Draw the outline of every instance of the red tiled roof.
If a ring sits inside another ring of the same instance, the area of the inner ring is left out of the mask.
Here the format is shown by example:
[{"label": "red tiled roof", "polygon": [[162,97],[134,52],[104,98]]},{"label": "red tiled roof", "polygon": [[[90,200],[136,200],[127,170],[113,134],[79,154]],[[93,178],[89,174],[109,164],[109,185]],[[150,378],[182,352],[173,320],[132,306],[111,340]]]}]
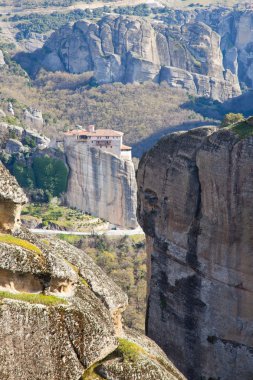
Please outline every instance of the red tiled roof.
[{"label": "red tiled roof", "polygon": [[66,132],[65,135],[70,136],[74,136],[74,135],[78,136],[82,136],[82,135],[86,136],[97,137],[119,137],[123,136],[123,133],[121,132],[110,129],[99,129],[92,132],[91,132],[84,130],[74,130]]},{"label": "red tiled roof", "polygon": [[121,150],[132,150],[132,147],[122,144],[121,146]]}]

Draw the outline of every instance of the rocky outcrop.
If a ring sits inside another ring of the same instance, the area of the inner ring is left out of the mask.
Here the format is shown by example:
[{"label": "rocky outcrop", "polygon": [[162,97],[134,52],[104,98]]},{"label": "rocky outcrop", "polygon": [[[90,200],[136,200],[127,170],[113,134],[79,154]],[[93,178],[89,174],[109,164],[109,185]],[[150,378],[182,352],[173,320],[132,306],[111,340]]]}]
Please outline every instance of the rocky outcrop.
[{"label": "rocky outcrop", "polygon": [[241,10],[240,8],[234,9],[224,7],[208,8],[188,12],[182,11],[181,12],[171,11],[171,17],[169,22],[182,26],[190,20],[203,23],[208,26],[220,36],[220,49],[222,53],[224,69],[229,71],[238,78],[242,88],[253,89],[253,70],[252,57],[253,49],[252,45],[253,31],[252,27],[253,13],[252,9],[249,4],[248,10],[244,5]]},{"label": "rocky outcrop", "polygon": [[43,135],[37,132],[36,130],[23,128],[19,126],[11,125],[0,121],[0,154],[5,154],[10,155],[20,153],[25,153],[37,150],[43,150],[49,147],[50,139]]},{"label": "rocky outcrop", "polygon": [[253,16],[253,11],[247,11],[245,12],[232,12],[227,14],[227,16],[222,18],[218,28],[221,38],[222,48],[224,52],[224,60],[226,67],[229,67],[232,72],[238,75],[239,79],[242,83],[250,88],[253,88],[253,66],[252,62],[253,46],[252,42],[253,34],[252,26]]},{"label": "rocky outcrop", "polygon": [[26,126],[31,128],[40,129],[43,127],[44,122],[42,114],[42,112],[36,109],[30,108],[29,108],[24,111],[24,121]]},{"label": "rocky outcrop", "polygon": [[214,127],[199,128],[188,132],[175,133],[161,139],[141,160],[137,176],[138,188],[138,219],[146,234],[149,259],[149,290],[147,310],[147,334],[157,342],[189,380],[203,379],[238,380],[251,380],[253,371],[253,341],[252,337],[253,325],[253,243],[252,239],[253,215],[252,198],[253,176],[253,133],[252,118],[229,128],[218,130]]},{"label": "rocky outcrop", "polygon": [[134,166],[132,160],[123,160],[114,155],[102,151],[98,149],[86,147],[84,143],[80,143],[76,141],[69,143],[65,140],[65,150],[66,158],[69,168],[69,173],[68,186],[66,196],[67,203],[70,207],[74,207],[106,220],[114,224],[131,228],[135,228],[137,225],[136,212],[137,194]]},{"label": "rocky outcrop", "polygon": [[4,56],[2,50],[0,50],[0,67],[5,65],[5,61]]},{"label": "rocky outcrop", "polygon": [[[186,380],[167,358],[164,353],[148,338],[129,330],[125,331],[121,322],[121,315],[127,304],[127,297],[85,253],[62,241],[33,235],[23,230],[13,235],[0,233],[0,373],[1,380],[13,380],[18,378],[29,380],[76,380],[105,379],[130,380],[134,379],[159,380]],[[5,169],[1,169],[0,184],[0,205],[4,202],[24,202],[24,196],[14,180]],[[10,216],[13,211],[9,209]]]},{"label": "rocky outcrop", "polygon": [[173,86],[184,87],[184,79],[188,76],[191,83],[186,86],[187,90],[194,94],[209,96],[222,100],[232,97],[241,93],[237,77],[228,69],[224,69],[223,62],[223,56],[220,46],[220,36],[209,26],[200,21],[187,22],[181,27],[173,27],[158,23],[152,24],[144,18],[115,16],[108,16],[95,23],[79,21],[72,26],[65,26],[51,36],[43,48],[38,50],[31,54],[20,53],[15,58],[33,77],[41,67],[50,71],[67,71],[71,73],[80,73],[93,70],[95,79],[99,84],[115,82],[131,83],[151,80],[157,82],[166,81]]},{"label": "rocky outcrop", "polygon": [[13,231],[19,228],[20,222],[21,205],[27,202],[27,200],[25,195],[18,185],[16,180],[14,179],[0,162],[0,231]]}]

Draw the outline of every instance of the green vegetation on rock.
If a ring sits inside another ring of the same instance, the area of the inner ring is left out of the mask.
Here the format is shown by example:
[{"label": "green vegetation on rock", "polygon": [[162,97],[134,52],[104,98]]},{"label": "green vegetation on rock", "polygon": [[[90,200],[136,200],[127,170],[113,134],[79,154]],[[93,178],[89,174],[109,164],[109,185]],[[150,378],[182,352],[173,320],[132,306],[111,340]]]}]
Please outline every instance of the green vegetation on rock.
[{"label": "green vegetation on rock", "polygon": [[221,127],[224,127],[231,126],[231,125],[245,120],[244,115],[240,113],[230,113],[226,114],[221,124]]},{"label": "green vegetation on rock", "polygon": [[142,347],[141,347],[135,343],[123,338],[119,338],[119,345],[117,349],[117,353],[118,352],[123,356],[124,360],[133,362],[137,362],[138,361],[141,354],[146,352],[145,351]]},{"label": "green vegetation on rock", "polygon": [[96,372],[96,367],[100,366],[99,365],[99,363],[96,363],[96,364],[87,369],[84,373],[82,377],[82,380],[98,380],[103,379],[103,378],[99,376]]},{"label": "green vegetation on rock", "polygon": [[20,40],[31,37],[31,33],[46,33],[49,31],[58,29],[64,25],[70,22],[74,22],[83,19],[92,19],[103,16],[104,12],[108,12],[109,8],[105,6],[91,10],[88,9],[86,10],[77,9],[67,13],[54,12],[50,14],[31,13],[23,16],[17,15],[10,17],[9,21],[14,22],[16,27],[19,31],[16,36],[16,40]]},{"label": "green vegetation on rock", "polygon": [[240,121],[227,127],[229,129],[232,131],[242,139],[252,136],[253,136],[253,117],[250,117],[250,118]]},{"label": "green vegetation on rock", "polygon": [[42,252],[38,247],[26,240],[24,240],[8,234],[0,234],[0,243],[4,243],[17,246],[33,252],[38,255],[41,255],[42,253]]},{"label": "green vegetation on rock", "polygon": [[[82,212],[78,210],[59,205],[55,203],[55,199],[54,197],[50,203],[33,203],[29,204],[23,208],[21,216],[22,221],[28,225],[35,224],[40,224],[43,228],[51,225],[51,228],[56,228],[60,230],[70,230],[74,231],[85,232],[96,228],[103,225],[104,223],[102,220],[89,215]],[[63,239],[71,243],[78,243],[80,240],[80,236],[64,235]]]},{"label": "green vegetation on rock", "polygon": [[42,304],[48,306],[53,306],[63,304],[67,304],[67,301],[61,298],[51,295],[38,294],[30,293],[13,293],[5,291],[0,291],[0,299],[10,299],[22,301],[34,304]]},{"label": "green vegetation on rock", "polygon": [[34,159],[32,166],[34,173],[35,180],[36,184],[36,187],[41,189],[46,190],[53,196],[58,196],[66,190],[67,184],[68,171],[63,161],[58,159],[52,158],[48,156],[44,156],[42,157],[38,157]]},{"label": "green vegetation on rock", "polygon": [[[39,198],[47,200],[47,201],[52,197],[58,196],[66,191],[67,186],[68,170],[63,160],[51,157],[47,155],[33,158],[29,157],[24,159],[19,159],[18,155],[13,154],[5,159],[4,154],[2,154],[1,159],[5,162],[7,167],[17,180],[20,186],[28,190],[33,194],[35,198],[39,196]],[[27,140],[27,144],[34,145],[33,140],[31,139]],[[40,189],[41,195],[37,194]]]},{"label": "green vegetation on rock", "polygon": [[35,182],[35,178],[34,173],[32,168],[21,162],[16,161],[13,166],[12,173],[15,177],[22,188],[32,189],[34,186]]}]

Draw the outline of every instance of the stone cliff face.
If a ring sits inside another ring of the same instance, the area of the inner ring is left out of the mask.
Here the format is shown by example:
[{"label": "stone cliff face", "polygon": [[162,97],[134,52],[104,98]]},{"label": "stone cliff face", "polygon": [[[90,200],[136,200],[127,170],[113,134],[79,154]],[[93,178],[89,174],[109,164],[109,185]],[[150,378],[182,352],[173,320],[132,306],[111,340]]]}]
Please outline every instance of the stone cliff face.
[{"label": "stone cliff face", "polygon": [[21,205],[26,203],[27,199],[24,193],[15,180],[9,173],[5,167],[0,164],[0,232],[3,231],[12,232],[20,227],[20,221]]},{"label": "stone cliff face", "polygon": [[[168,361],[165,354],[154,342],[138,333],[122,328],[121,315],[127,305],[127,297],[85,253],[62,241],[33,235],[22,230],[12,235],[0,232],[0,376],[1,380],[14,380],[18,379],[35,380],[97,380],[101,379],[128,380],[136,379],[185,380],[184,376]],[[14,179],[10,183],[10,175],[4,169],[1,173],[0,192],[0,207],[11,199],[14,203],[23,200],[22,192]],[[18,190],[18,194],[13,193],[13,186]]]},{"label": "stone cliff face", "polygon": [[151,23],[143,18],[120,16],[108,16],[94,24],[84,21],[78,21],[72,26],[65,26],[49,38],[44,47],[31,54],[18,54],[16,58],[31,75],[35,75],[40,68],[52,71],[67,71],[73,73],[80,73],[93,70],[95,79],[99,84],[115,82],[131,83],[150,80],[158,82],[166,81],[173,87],[182,87],[191,93],[203,96],[210,96],[216,99],[223,100],[241,94],[240,88],[237,76],[223,66],[223,56],[220,44],[220,36],[209,26],[202,22],[185,20],[184,25],[166,25],[162,23]]},{"label": "stone cliff face", "polygon": [[248,11],[243,13],[238,12],[234,13],[230,13],[225,17],[224,17],[219,25],[218,31],[221,36],[221,45],[224,52],[224,58],[225,66],[230,68],[231,72],[238,75],[240,81],[249,88],[253,88],[253,65],[252,60],[253,46],[252,42],[253,38],[253,11]]},{"label": "stone cliff face", "polygon": [[176,133],[162,139],[141,160],[137,176],[138,190],[138,219],[147,236],[149,263],[149,290],[147,312],[147,334],[157,342],[189,379],[251,380],[253,371],[253,242],[252,238],[253,208],[252,188],[253,184],[253,133],[252,118],[230,128],[218,130],[214,127],[200,128],[188,132]]},{"label": "stone cliff face", "polygon": [[67,162],[70,170],[66,198],[68,205],[79,209],[104,219],[114,224],[131,228],[135,228],[137,225],[136,213],[137,199],[137,191],[134,166],[131,160],[126,161],[113,155],[94,148],[88,148],[82,143],[69,143],[65,142],[65,150]]}]

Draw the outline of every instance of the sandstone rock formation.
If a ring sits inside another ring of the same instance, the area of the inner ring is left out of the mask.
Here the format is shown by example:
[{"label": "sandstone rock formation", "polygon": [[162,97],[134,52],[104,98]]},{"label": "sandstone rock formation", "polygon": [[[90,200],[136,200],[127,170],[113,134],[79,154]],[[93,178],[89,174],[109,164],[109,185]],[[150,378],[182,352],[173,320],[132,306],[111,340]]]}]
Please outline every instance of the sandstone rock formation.
[{"label": "sandstone rock formation", "polygon": [[0,231],[13,231],[19,228],[20,223],[20,219],[21,205],[27,202],[27,200],[25,195],[18,185],[14,177],[12,177],[4,166],[0,163]]},{"label": "sandstone rock formation", "polygon": [[44,122],[42,114],[42,112],[36,109],[30,108],[29,108],[24,111],[24,121],[26,126],[32,128],[39,129],[43,127]]},{"label": "sandstone rock formation", "polygon": [[188,132],[175,133],[161,139],[141,160],[137,176],[138,190],[138,219],[147,236],[149,263],[149,290],[147,310],[147,334],[157,342],[189,380],[203,379],[238,380],[252,380],[253,368],[253,243],[252,237],[253,219],[253,129],[252,118],[229,128],[218,130],[214,127],[198,128]]},{"label": "sandstone rock formation", "polygon": [[42,150],[47,148],[50,144],[50,139],[47,137],[39,133],[35,130],[9,124],[4,122],[0,122],[0,152],[4,151],[8,153],[15,153],[24,151],[29,150]]},{"label": "sandstone rock formation", "polygon": [[[121,321],[121,315],[127,304],[127,297],[85,253],[62,241],[33,235],[23,230],[13,235],[0,232],[0,376],[1,380],[14,380],[18,379],[35,380],[76,380],[105,379],[130,380],[137,379],[154,380],[186,380],[178,371],[153,341],[133,331],[124,331]],[[0,207],[6,202],[23,202],[23,194],[6,170],[1,168],[0,185]],[[0,213],[0,223],[4,216]],[[10,218],[13,212],[9,208]]]},{"label": "sandstone rock formation", "polygon": [[74,142],[68,143],[65,140],[65,150],[66,158],[69,168],[69,175],[67,192],[66,197],[67,204],[71,207],[75,207],[81,210],[92,214],[108,221],[114,224],[131,228],[137,227],[136,210],[137,202],[135,172],[133,162],[121,159],[113,155],[94,148],[90,148],[81,143]]},{"label": "sandstone rock formation", "polygon": [[35,75],[41,67],[50,71],[67,71],[71,73],[80,73],[88,71],[94,71],[94,76],[98,84],[116,82],[130,83],[150,80],[158,82],[166,81],[172,86],[185,88],[191,93],[203,96],[211,96],[216,99],[223,100],[240,94],[241,92],[237,76],[223,66],[223,56],[220,46],[220,36],[209,26],[202,22],[196,21],[192,22],[186,21],[182,27],[166,25],[159,23],[152,24],[143,18],[123,16],[108,16],[95,23],[79,21],[72,26],[65,26],[51,36],[42,48],[31,54],[20,53],[15,57],[31,75]]},{"label": "sandstone rock formation", "polygon": [[4,66],[5,65],[5,61],[4,56],[2,50],[0,50],[0,66]]}]

